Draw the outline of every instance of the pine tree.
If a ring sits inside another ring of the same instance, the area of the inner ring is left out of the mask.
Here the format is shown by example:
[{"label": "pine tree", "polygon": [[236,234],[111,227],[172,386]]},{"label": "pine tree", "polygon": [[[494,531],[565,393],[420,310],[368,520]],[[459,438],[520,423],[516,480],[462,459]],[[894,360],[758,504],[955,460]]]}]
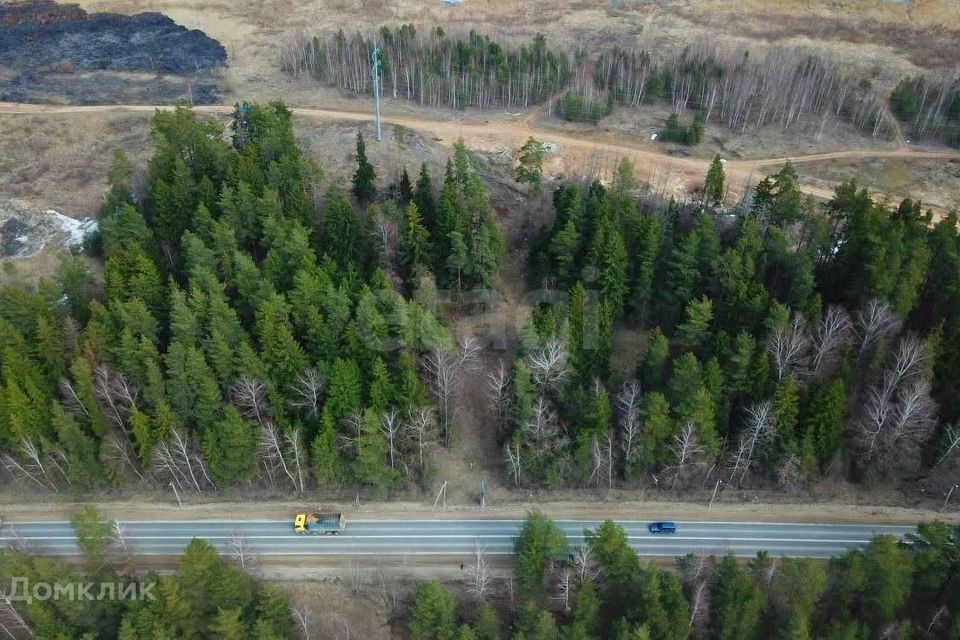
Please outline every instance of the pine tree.
[{"label": "pine tree", "polygon": [[518,585],[527,594],[537,594],[542,590],[547,566],[552,557],[565,551],[567,547],[567,540],[565,535],[552,519],[538,511],[528,513],[515,543],[518,556],[516,572]]},{"label": "pine tree", "polygon": [[515,178],[518,183],[529,185],[531,194],[538,197],[542,190],[543,142],[530,137],[520,149],[519,163],[515,172]]},{"label": "pine tree", "polygon": [[358,130],[356,141],[357,167],[353,177],[353,193],[360,203],[367,203],[375,196],[375,171],[373,167],[369,162],[366,155],[365,144],[362,133]]},{"label": "pine tree", "polygon": [[713,302],[704,295],[701,299],[688,301],[684,312],[685,319],[677,328],[677,336],[681,343],[694,350],[699,349],[710,335],[710,328],[713,318]]},{"label": "pine tree", "polygon": [[754,583],[732,555],[727,555],[719,562],[714,579],[714,587],[710,604],[711,625],[714,630],[713,637],[719,640],[749,640],[755,638],[764,604],[764,599],[759,587]]},{"label": "pine tree", "polygon": [[477,640],[500,640],[499,626],[500,626],[496,611],[490,603],[484,602],[479,608],[474,626],[477,636]]},{"label": "pine tree", "polygon": [[411,610],[410,631],[412,640],[454,640],[456,632],[456,603],[450,594],[436,581],[428,581],[420,584],[415,594],[413,606]]}]

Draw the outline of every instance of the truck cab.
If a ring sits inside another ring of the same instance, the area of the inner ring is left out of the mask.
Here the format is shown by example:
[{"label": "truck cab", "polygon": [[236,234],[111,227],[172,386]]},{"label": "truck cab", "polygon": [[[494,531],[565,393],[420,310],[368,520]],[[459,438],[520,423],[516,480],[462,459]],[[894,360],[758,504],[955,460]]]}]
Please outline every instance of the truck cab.
[{"label": "truck cab", "polygon": [[296,534],[307,535],[322,534],[327,535],[340,535],[344,530],[346,526],[346,519],[344,514],[340,512],[326,512],[320,510],[310,513],[299,513],[295,515],[294,522],[294,531]]}]

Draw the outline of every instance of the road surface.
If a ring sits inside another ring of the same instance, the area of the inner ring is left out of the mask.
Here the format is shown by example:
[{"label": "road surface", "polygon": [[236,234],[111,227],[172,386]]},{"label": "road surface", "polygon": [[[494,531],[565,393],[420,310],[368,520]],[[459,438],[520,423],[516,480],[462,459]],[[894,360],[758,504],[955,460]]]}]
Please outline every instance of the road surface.
[{"label": "road surface", "polygon": [[[121,524],[128,547],[133,554],[145,556],[177,556],[193,537],[203,538],[225,552],[234,533],[244,536],[250,552],[263,556],[306,555],[357,556],[471,555],[477,542],[490,554],[512,554],[514,538],[522,525],[522,520],[351,520],[342,536],[303,536],[292,533],[292,520],[209,521],[130,521]],[[730,552],[747,558],[764,549],[773,555],[819,558],[833,557],[866,543],[876,534],[890,534],[900,537],[914,528],[897,525],[678,522],[678,534],[650,534],[645,521],[622,521],[631,545],[640,555],[666,557],[681,556],[689,553],[721,555]],[[4,522],[0,531],[0,544],[25,544],[28,552],[45,555],[76,555],[80,554],[69,522]],[[557,520],[573,546],[583,544],[583,529],[597,527],[600,522],[592,520]]]}]

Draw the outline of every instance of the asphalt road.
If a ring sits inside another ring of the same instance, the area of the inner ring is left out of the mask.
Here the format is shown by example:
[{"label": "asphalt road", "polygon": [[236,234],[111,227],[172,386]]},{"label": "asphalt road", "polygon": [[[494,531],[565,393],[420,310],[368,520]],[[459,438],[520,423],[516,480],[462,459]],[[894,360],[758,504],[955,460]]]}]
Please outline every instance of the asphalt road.
[{"label": "asphalt road", "polygon": [[[258,555],[401,556],[430,555],[470,555],[478,542],[490,554],[509,554],[513,552],[513,541],[522,523],[518,520],[361,520],[349,521],[345,532],[339,536],[303,536],[292,533],[292,519],[288,521],[243,520],[233,521],[134,521],[121,523],[129,550],[137,555],[158,556],[178,555],[193,537],[204,538],[221,550],[227,550],[235,533],[243,536],[250,551]],[[839,555],[852,548],[862,546],[876,534],[890,534],[900,537],[914,528],[896,525],[679,522],[677,534],[650,534],[647,522],[622,521],[632,547],[643,556],[678,556],[690,553],[722,555],[730,551],[739,556],[752,556],[762,549],[776,555],[823,558]],[[79,553],[69,522],[5,522],[0,529],[0,544],[24,544],[31,553],[46,555],[75,555]],[[600,522],[588,520],[558,520],[573,547],[583,543],[584,528],[595,528]]]}]

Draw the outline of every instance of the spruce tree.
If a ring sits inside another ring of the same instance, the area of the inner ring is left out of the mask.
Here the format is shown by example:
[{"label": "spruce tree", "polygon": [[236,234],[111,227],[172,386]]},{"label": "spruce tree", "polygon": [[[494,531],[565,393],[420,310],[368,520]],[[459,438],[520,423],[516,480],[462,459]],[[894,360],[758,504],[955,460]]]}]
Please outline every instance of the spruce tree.
[{"label": "spruce tree", "polygon": [[708,205],[716,207],[720,205],[724,197],[725,185],[725,174],[722,160],[718,153],[712,161],[706,175],[703,191],[704,200]]},{"label": "spruce tree", "polygon": [[356,142],[357,168],[354,174],[352,182],[353,186],[353,193],[360,203],[366,203],[372,200],[375,194],[375,170],[368,160],[366,154],[364,139],[362,133],[358,130]]},{"label": "spruce tree", "polygon": [[406,166],[404,166],[397,190],[397,196],[401,205],[406,205],[413,200],[413,188]]}]

